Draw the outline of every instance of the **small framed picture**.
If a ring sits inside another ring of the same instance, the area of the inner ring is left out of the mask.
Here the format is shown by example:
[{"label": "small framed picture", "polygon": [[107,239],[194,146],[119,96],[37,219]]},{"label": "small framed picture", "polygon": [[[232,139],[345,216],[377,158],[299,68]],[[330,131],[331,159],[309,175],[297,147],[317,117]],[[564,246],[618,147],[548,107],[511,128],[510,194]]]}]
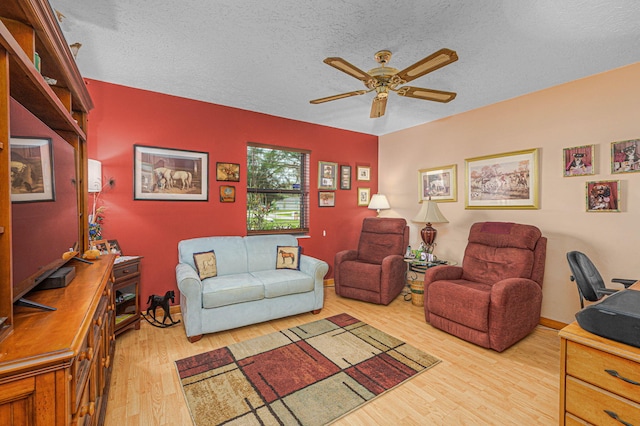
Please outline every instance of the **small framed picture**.
[{"label": "small framed picture", "polygon": [[107,240],[107,244],[108,246],[109,252],[113,254],[122,255],[122,251],[117,240]]},{"label": "small framed picture", "polygon": [[216,162],[216,181],[225,181],[240,182],[240,164],[234,163],[230,163]]},{"label": "small framed picture", "polygon": [[343,190],[350,190],[351,188],[351,166],[347,165],[341,165],[340,168],[340,189]]},{"label": "small framed picture", "polygon": [[319,161],[318,170],[319,175],[318,180],[318,189],[327,190],[335,190],[337,186],[337,163]]},{"label": "small framed picture", "polygon": [[335,207],[335,192],[329,191],[320,191],[318,192],[319,202],[319,207]]},{"label": "small framed picture", "polygon": [[581,146],[563,149],[564,165],[564,177],[578,176],[591,175],[595,174],[594,170],[595,158],[595,153],[594,151],[595,145],[589,145],[587,146]]},{"label": "small framed picture", "polygon": [[235,197],[236,191],[234,186],[222,185],[220,187],[220,202],[225,203],[231,203],[235,202]]},{"label": "small framed picture", "polygon": [[33,138],[11,137],[10,145],[11,202],[55,201],[55,197],[53,173],[53,160],[51,139],[45,138]]},{"label": "small framed picture", "polygon": [[109,254],[110,252],[109,244],[107,240],[96,240],[90,242],[90,248],[92,249],[96,249],[101,252],[99,253],[102,254]]},{"label": "small framed picture", "polygon": [[360,181],[370,181],[370,167],[368,166],[357,166],[357,180]]},{"label": "small framed picture", "polygon": [[358,188],[358,206],[368,206],[370,201],[370,188]]},{"label": "small framed picture", "polygon": [[442,201],[444,202],[457,201],[457,168],[456,164],[428,169],[422,169],[418,171],[419,177],[419,201],[420,203],[426,200]]},{"label": "small framed picture", "polygon": [[619,181],[611,180],[607,180],[605,181],[594,181],[586,183],[586,212],[620,212],[620,198]]},{"label": "small framed picture", "polygon": [[611,147],[611,174],[640,172],[640,153],[637,146],[640,144],[640,139],[634,139],[624,141],[612,142]]}]

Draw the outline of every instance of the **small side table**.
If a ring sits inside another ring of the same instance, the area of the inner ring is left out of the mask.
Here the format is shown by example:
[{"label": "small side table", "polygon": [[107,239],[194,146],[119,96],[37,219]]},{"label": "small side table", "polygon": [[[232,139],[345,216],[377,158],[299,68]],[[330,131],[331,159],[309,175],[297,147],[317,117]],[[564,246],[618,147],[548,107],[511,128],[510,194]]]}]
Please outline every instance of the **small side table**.
[{"label": "small side table", "polygon": [[405,262],[408,264],[407,279],[407,283],[411,292],[405,294],[405,300],[411,300],[412,304],[416,306],[424,306],[424,274],[426,270],[432,267],[442,265],[457,265],[457,262],[454,262],[441,260],[433,262],[423,261],[417,259],[405,258]]},{"label": "small side table", "polygon": [[141,256],[121,256],[116,259],[113,268],[113,277],[115,297],[115,334],[116,336],[131,328],[139,330],[141,317],[139,303],[140,262],[142,258]]}]

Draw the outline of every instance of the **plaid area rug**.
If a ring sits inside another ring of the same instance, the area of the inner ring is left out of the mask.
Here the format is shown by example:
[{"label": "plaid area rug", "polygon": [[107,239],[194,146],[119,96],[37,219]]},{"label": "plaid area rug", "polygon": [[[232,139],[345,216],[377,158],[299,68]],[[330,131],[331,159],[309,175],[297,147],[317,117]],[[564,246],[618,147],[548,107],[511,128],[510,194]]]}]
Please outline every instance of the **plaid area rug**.
[{"label": "plaid area rug", "polygon": [[194,423],[199,426],[227,424],[300,425],[324,425],[337,419],[440,362],[437,358],[421,351],[347,314],[341,314],[176,361],[177,370]]}]

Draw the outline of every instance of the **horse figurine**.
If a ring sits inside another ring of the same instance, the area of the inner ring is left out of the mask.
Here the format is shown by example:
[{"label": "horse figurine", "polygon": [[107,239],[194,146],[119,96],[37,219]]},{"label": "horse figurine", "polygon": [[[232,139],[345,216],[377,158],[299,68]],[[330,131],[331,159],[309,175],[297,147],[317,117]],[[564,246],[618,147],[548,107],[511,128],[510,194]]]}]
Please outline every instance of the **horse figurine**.
[{"label": "horse figurine", "polygon": [[[142,316],[151,324],[157,327],[164,328],[180,323],[180,320],[176,321],[173,320],[170,314],[170,306],[169,302],[174,303],[175,299],[175,292],[171,290],[166,292],[164,296],[150,295],[148,299],[148,307],[145,315]],[[156,319],[155,310],[156,312],[157,307],[161,307],[164,312],[164,316],[161,322]],[[170,323],[165,323],[168,318]],[[152,320],[149,319],[151,316]]]}]

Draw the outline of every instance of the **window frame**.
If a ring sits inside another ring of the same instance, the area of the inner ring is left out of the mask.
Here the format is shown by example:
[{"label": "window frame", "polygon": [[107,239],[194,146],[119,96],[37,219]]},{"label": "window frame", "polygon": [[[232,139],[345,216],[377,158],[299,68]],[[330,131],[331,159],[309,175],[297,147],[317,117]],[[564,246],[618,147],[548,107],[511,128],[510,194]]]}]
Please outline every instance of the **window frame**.
[{"label": "window frame", "polygon": [[[251,142],[247,142],[247,157],[246,163],[247,167],[247,198],[245,204],[245,210],[247,217],[245,228],[248,235],[281,234],[309,234],[309,213],[310,205],[309,198],[310,180],[309,169],[311,151],[297,148]],[[250,187],[249,176],[249,148],[258,148],[298,153],[302,155],[300,167],[301,187],[299,190],[293,189],[284,189],[256,188]],[[300,221],[300,227],[291,229],[265,229],[255,230],[249,229],[249,200],[250,194],[288,194],[300,196],[300,209],[299,213]]]}]

